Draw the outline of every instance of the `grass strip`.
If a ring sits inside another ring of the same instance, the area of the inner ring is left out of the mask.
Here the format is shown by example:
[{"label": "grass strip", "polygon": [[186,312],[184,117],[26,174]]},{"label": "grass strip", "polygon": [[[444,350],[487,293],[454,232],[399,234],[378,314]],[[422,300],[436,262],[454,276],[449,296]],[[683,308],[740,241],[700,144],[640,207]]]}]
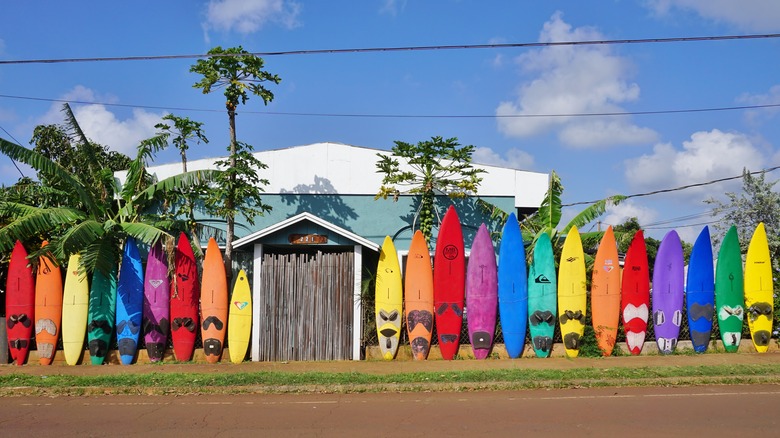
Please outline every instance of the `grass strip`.
[{"label": "grass strip", "polygon": [[139,394],[258,393],[332,393],[370,392],[490,390],[622,386],[722,384],[780,383],[780,365],[768,364],[738,364],[730,365],[675,366],[663,367],[615,368],[600,369],[588,368],[561,370],[508,369],[494,370],[401,373],[395,374],[305,372],[299,373],[266,371],[246,373],[153,373],[87,376],[57,375],[40,376],[18,373],[14,373],[0,376],[0,396],[19,395]]}]

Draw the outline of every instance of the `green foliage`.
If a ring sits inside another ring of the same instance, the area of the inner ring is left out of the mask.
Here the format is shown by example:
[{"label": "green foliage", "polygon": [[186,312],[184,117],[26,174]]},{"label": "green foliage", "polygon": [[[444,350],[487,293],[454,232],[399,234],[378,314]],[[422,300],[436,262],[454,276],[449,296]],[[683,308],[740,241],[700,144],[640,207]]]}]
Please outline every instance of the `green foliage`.
[{"label": "green foliage", "polygon": [[438,136],[427,141],[423,141],[413,144],[396,140],[390,155],[378,153],[379,160],[376,164],[377,172],[383,175],[382,185],[374,199],[387,199],[390,195],[396,202],[401,195],[417,195],[420,199],[417,215],[420,221],[420,229],[429,243],[435,216],[435,194],[442,193],[454,198],[463,198],[476,192],[482,179],[480,175],[485,170],[473,168],[472,163],[473,145],[461,146],[455,138],[444,139]]},{"label": "green foliage", "polygon": [[[47,153],[55,153],[70,169],[37,151],[0,139],[0,152],[35,169],[41,177],[41,186],[57,192],[56,205],[34,205],[24,202],[14,202],[7,199],[0,200],[0,216],[9,223],[0,230],[0,253],[9,251],[17,239],[26,243],[29,248],[35,248],[43,238],[50,241],[46,249],[31,252],[32,260],[48,250],[62,263],[71,254],[80,253],[82,266],[89,272],[97,270],[107,275],[118,265],[121,242],[129,235],[146,244],[152,244],[164,236],[170,236],[168,231],[175,224],[169,224],[165,229],[155,226],[157,219],[147,213],[154,202],[162,196],[161,192],[171,187],[182,187],[194,181],[205,182],[211,180],[216,172],[203,172],[175,176],[154,184],[146,171],[147,162],[165,143],[158,137],[141,142],[136,158],[129,164],[124,187],[114,180],[112,167],[103,159],[107,156],[99,152],[104,149],[88,142],[69,107],[65,104],[66,123],[74,152],[68,153],[54,147],[63,144],[55,142],[41,149]],[[39,129],[41,141],[60,141],[64,129]]]},{"label": "green foliage", "polygon": [[282,79],[263,70],[264,60],[244,50],[241,46],[225,49],[218,46],[209,51],[209,58],[199,60],[190,68],[190,72],[201,75],[202,79],[193,86],[202,89],[203,94],[210,94],[212,89],[225,88],[224,94],[226,98],[226,108],[230,111],[234,111],[239,103],[246,104],[250,93],[261,97],[266,104],[274,99],[273,93],[262,85],[265,82],[279,83]]},{"label": "green foliage", "polygon": [[[229,220],[235,220],[237,214],[243,215],[249,224],[254,224],[254,218],[270,211],[272,206],[264,204],[261,198],[264,191],[263,186],[268,185],[268,179],[260,178],[259,172],[268,167],[251,153],[252,146],[238,141],[236,153],[232,156],[234,160],[232,167],[230,158],[223,160],[217,161],[216,165],[223,169],[214,180],[214,184],[210,189],[204,204],[208,211],[216,216],[223,217]],[[242,200],[238,203],[232,203],[231,200]]]}]

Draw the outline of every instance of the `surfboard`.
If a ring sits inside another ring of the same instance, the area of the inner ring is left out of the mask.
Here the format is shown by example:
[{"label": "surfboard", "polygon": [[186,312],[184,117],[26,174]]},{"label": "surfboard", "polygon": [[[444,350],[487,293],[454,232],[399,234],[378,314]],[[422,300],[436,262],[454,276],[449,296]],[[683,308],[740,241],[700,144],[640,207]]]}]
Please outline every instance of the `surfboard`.
[{"label": "surfboard", "polygon": [[400,338],[403,308],[402,285],[400,266],[395,246],[390,236],[386,236],[381,247],[377,269],[375,291],[375,318],[380,350],[385,360],[392,360],[396,355]]},{"label": "surfboard", "polygon": [[64,287],[62,317],[62,339],[64,356],[68,365],[76,365],[83,354],[88,314],[89,286],[86,274],[80,267],[80,258],[79,254],[72,254],[66,267],[66,275]]},{"label": "surfboard", "polygon": [[621,285],[621,315],[626,338],[626,344],[631,354],[637,355],[641,353],[645,341],[649,316],[650,298],[649,267],[645,241],[642,230],[638,230],[632,239],[625,257]]},{"label": "surfboard", "polygon": [[760,222],[756,228],[749,244],[746,258],[744,276],[744,290],[746,313],[752,340],[757,352],[762,353],[767,351],[771,337],[773,320],[773,283],[771,261],[764,222]]},{"label": "surfboard", "polygon": [[587,298],[586,273],[583,248],[577,227],[572,227],[566,237],[560,259],[558,281],[558,318],[566,354],[569,357],[577,357],[579,353],[580,342],[584,332],[584,322],[586,314]]},{"label": "surfboard", "polygon": [[621,309],[620,272],[617,245],[612,227],[610,225],[603,235],[597,251],[592,270],[591,297],[592,322],[597,344],[603,356],[611,356],[616,342]]},{"label": "surfboard", "polygon": [[142,262],[135,239],[128,237],[125,243],[118,282],[117,291],[116,316],[116,334],[120,360],[123,365],[131,365],[137,353],[142,319],[144,281],[143,277]]},{"label": "surfboard", "polygon": [[[63,297],[63,285],[61,269],[49,256],[43,256],[39,258],[35,288],[35,336],[40,365],[50,365],[56,353],[61,324]],[[48,242],[44,241],[41,246],[46,246]]]},{"label": "surfboard", "polygon": [[144,286],[142,320],[145,344],[150,362],[158,362],[163,359],[170,327],[169,323],[170,303],[170,282],[168,275],[167,254],[163,251],[162,243],[159,239],[150,249],[148,254],[144,280]]},{"label": "surfboard", "polygon": [[463,311],[465,291],[465,260],[464,243],[461,225],[455,208],[451,205],[445,214],[438,232],[433,263],[435,324],[436,324],[437,338],[442,357],[446,360],[452,360],[458,352],[463,321]]},{"label": "surfboard", "polygon": [[466,291],[467,325],[473,353],[476,359],[485,359],[491,352],[495,335],[498,299],[498,288],[497,269],[495,252],[487,226],[483,222],[478,229],[472,244],[467,268],[465,284]]},{"label": "surfboard", "polygon": [[5,301],[7,336],[11,359],[19,366],[24,365],[28,358],[33,332],[35,301],[35,281],[32,268],[27,258],[28,254],[21,242],[17,240],[12,251],[8,267]]},{"label": "surfboard", "polygon": [[114,329],[116,310],[117,278],[117,268],[115,268],[107,275],[97,270],[93,273],[88,306],[87,337],[90,354],[90,360],[93,365],[102,365],[108,352],[109,346]]},{"label": "surfboard", "polygon": [[414,360],[425,360],[428,355],[432,338],[434,305],[433,296],[433,275],[429,248],[422,232],[418,229],[414,235],[408,253],[404,281],[404,303],[407,332]]},{"label": "surfboard", "polygon": [[549,357],[552,349],[557,313],[557,278],[555,270],[555,264],[553,251],[550,238],[547,233],[543,233],[537,238],[533,251],[533,257],[528,269],[528,287],[529,329],[533,348],[537,357],[544,358]]},{"label": "surfboard", "polygon": [[740,343],[744,318],[744,280],[740,244],[736,226],[731,226],[721,243],[716,264],[715,291],[715,300],[719,331],[726,352],[737,352]]},{"label": "surfboard", "polygon": [[695,242],[690,255],[687,274],[686,287],[686,305],[688,324],[693,347],[695,352],[705,352],[708,347],[712,332],[714,313],[714,301],[715,279],[712,248],[709,230],[706,225],[700,233]]},{"label": "surfboard", "polygon": [[238,272],[230,300],[227,338],[228,336],[229,355],[232,363],[237,364],[244,362],[249,344],[251,332],[252,320],[252,305],[251,290],[247,275],[243,269]]},{"label": "surfboard", "polygon": [[198,277],[198,266],[189,240],[186,235],[182,232],[179,237],[174,257],[175,269],[175,274],[171,289],[170,308],[171,336],[175,358],[179,361],[190,361],[193,355],[197,334],[197,329],[200,324],[199,315],[200,283]]},{"label": "surfboard", "polygon": [[653,277],[652,302],[654,330],[658,350],[663,354],[670,354],[675,350],[679,336],[682,317],[684,294],[684,262],[681,242],[676,231],[672,230],[666,234],[662,240],[657,253],[654,266]]},{"label": "surfboard", "polygon": [[524,348],[528,318],[528,281],[526,270],[525,252],[522,237],[517,219],[513,211],[509,216],[504,225],[499,249],[498,270],[498,297],[500,321],[506,351],[510,358],[517,358],[521,356]]},{"label": "surfboard", "polygon": [[223,261],[221,252],[213,236],[209,240],[203,264],[202,282],[201,289],[201,311],[202,317],[201,334],[203,341],[203,347],[207,362],[216,363],[220,360],[227,330],[228,304],[228,290],[225,266]]}]

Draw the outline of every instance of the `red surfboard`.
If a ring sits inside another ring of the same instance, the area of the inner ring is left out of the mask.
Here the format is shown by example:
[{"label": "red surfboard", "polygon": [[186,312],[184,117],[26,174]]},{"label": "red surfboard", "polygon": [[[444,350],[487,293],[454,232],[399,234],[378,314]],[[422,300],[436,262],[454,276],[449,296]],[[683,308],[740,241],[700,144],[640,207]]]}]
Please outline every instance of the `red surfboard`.
[{"label": "red surfboard", "polygon": [[621,314],[626,337],[626,341],[631,354],[636,355],[640,354],[645,340],[649,314],[650,296],[648,261],[645,242],[642,231],[638,230],[633,238],[626,255],[623,269],[622,286]]},{"label": "red surfboard", "polygon": [[434,305],[437,336],[442,357],[446,360],[452,360],[458,351],[463,319],[463,314],[465,287],[465,260],[464,243],[461,225],[454,207],[450,206],[443,219],[437,237],[434,262]]},{"label": "red surfboard", "polygon": [[23,365],[27,359],[33,334],[34,324],[35,287],[32,267],[27,259],[27,252],[21,242],[17,240],[13,249],[9,263],[6,290],[6,321],[8,341],[12,360],[19,366]]},{"label": "red surfboard", "polygon": [[193,355],[199,324],[198,305],[200,297],[200,284],[198,280],[198,274],[197,263],[189,240],[183,231],[179,238],[175,253],[175,275],[170,290],[170,314],[171,332],[174,354],[177,361],[190,361]]}]

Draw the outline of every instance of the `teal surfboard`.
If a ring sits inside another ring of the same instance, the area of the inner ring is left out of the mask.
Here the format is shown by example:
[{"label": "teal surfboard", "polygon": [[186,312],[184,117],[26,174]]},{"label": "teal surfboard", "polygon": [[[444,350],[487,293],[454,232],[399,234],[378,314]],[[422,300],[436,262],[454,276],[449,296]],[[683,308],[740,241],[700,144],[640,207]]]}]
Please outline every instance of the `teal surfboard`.
[{"label": "teal surfboard", "polygon": [[528,273],[528,298],[529,328],[532,345],[537,357],[548,357],[551,351],[556,323],[557,307],[557,281],[553,251],[550,239],[548,234],[544,233],[537,239],[533,253],[533,259],[529,266]]},{"label": "teal surfboard", "polygon": [[107,275],[96,270],[93,275],[89,297],[87,335],[91,363],[96,366],[104,363],[114,329],[116,306],[117,282],[117,269],[115,268]]}]

